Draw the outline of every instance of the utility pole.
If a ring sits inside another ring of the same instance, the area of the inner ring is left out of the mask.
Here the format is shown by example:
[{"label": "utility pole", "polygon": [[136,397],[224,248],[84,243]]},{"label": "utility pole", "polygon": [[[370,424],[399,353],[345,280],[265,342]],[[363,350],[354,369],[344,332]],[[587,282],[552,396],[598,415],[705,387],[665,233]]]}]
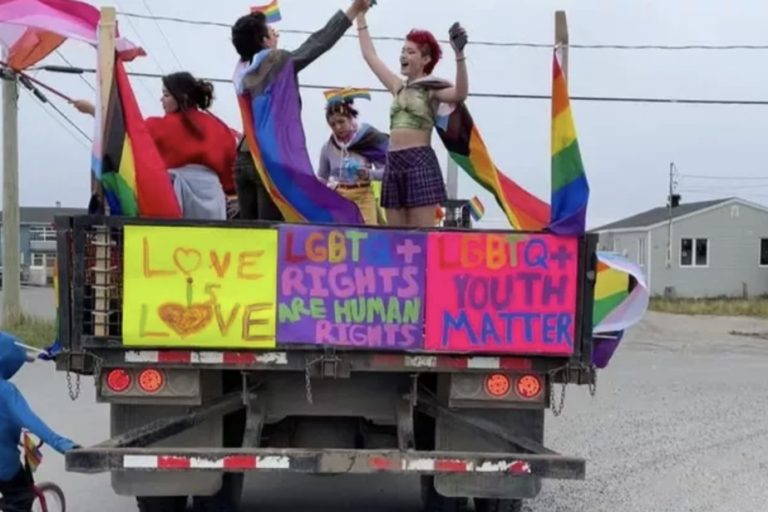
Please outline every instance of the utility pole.
[{"label": "utility pole", "polygon": [[673,248],[672,239],[672,231],[673,209],[675,207],[676,197],[676,167],[674,162],[670,162],[669,172],[668,195],[667,207],[668,211],[667,242],[666,267],[671,269]]},{"label": "utility pole", "polygon": [[453,200],[458,199],[458,166],[449,153],[447,164],[447,192],[448,198]]},{"label": "utility pole", "polygon": [[3,242],[2,246],[3,270],[2,282],[3,298],[2,325],[7,327],[21,320],[20,291],[20,234],[18,170],[18,83],[16,75],[7,71],[2,77],[3,125],[3,212],[2,224]]}]

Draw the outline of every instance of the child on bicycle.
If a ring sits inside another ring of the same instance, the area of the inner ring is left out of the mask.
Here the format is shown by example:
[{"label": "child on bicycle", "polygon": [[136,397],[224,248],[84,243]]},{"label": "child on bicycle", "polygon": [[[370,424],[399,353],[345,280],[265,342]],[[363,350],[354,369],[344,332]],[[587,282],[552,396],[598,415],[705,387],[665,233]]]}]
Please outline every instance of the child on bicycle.
[{"label": "child on bicycle", "polygon": [[7,512],[29,512],[35,499],[32,475],[21,463],[19,445],[22,429],[26,429],[54,449],[62,454],[78,446],[72,441],[62,437],[50,429],[32,410],[16,386],[9,381],[19,370],[27,360],[27,352],[17,344],[17,339],[6,333],[0,331],[0,495],[2,495],[2,511]]}]

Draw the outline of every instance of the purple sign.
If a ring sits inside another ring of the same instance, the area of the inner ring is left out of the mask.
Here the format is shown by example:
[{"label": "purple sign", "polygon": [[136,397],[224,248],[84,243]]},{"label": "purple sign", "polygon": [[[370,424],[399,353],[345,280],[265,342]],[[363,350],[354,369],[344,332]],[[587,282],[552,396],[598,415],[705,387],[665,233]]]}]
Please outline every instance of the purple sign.
[{"label": "purple sign", "polygon": [[327,228],[318,226],[281,226],[279,230],[278,289],[278,320],[277,343],[336,346],[349,348],[407,350],[423,348],[424,303],[426,256],[426,235],[419,233],[374,229]]}]

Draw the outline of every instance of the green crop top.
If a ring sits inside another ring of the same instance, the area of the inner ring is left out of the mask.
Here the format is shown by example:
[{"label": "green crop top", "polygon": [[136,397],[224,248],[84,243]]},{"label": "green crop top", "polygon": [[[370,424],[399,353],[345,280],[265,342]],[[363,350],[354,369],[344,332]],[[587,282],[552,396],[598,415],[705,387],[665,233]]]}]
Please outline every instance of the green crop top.
[{"label": "green crop top", "polygon": [[424,131],[431,131],[435,124],[433,108],[429,90],[421,87],[409,87],[405,84],[396,94],[390,111],[391,121],[390,129],[412,129]]}]

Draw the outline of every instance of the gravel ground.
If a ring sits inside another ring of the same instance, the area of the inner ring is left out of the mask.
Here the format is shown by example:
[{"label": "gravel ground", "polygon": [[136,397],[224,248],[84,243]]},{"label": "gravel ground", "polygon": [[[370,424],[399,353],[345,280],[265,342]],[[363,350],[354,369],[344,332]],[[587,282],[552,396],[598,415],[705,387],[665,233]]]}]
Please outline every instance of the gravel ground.
[{"label": "gravel ground", "polygon": [[[563,453],[588,459],[586,482],[546,482],[540,497],[525,505],[528,512],[706,512],[763,512],[768,509],[768,488],[765,484],[768,467],[768,341],[728,335],[730,331],[767,332],[768,320],[689,318],[649,314],[645,322],[629,335],[608,369],[600,373],[597,397],[590,397],[586,389],[568,388],[565,412],[557,419],[548,414],[548,445]],[[277,482],[266,492],[250,487],[245,511],[274,512],[285,510],[308,512],[371,511],[415,511],[416,487],[412,482],[366,479],[318,478]],[[63,375],[54,375],[49,367],[38,364],[24,370],[16,380],[36,409],[55,427],[85,443],[99,442],[108,435],[107,407],[94,404],[92,383],[84,383],[84,397],[70,405]],[[104,475],[89,476],[65,474],[61,458],[49,453],[39,477],[57,481],[65,488],[74,512],[133,511],[132,501],[114,496]]]}]

